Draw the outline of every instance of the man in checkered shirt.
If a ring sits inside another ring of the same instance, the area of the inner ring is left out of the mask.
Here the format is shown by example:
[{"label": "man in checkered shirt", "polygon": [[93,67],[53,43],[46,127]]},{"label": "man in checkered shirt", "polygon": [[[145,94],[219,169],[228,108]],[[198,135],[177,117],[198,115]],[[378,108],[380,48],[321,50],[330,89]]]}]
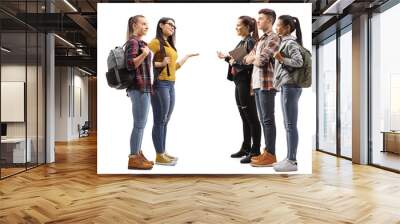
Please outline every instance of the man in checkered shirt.
[{"label": "man in checkered shirt", "polygon": [[252,149],[251,153],[246,157],[244,162],[250,163],[255,166],[255,161],[262,159],[261,163],[256,163],[259,166],[272,166],[272,163],[276,162],[275,152],[276,130],[274,112],[275,99],[276,91],[273,87],[273,79],[274,63],[273,54],[279,49],[280,41],[280,37],[271,30],[276,18],[276,13],[270,9],[260,9],[257,24],[259,29],[264,33],[253,49],[245,59],[246,64],[254,64],[252,75],[252,88],[255,94],[256,105],[264,133],[265,146],[264,153],[260,155],[260,150]]}]

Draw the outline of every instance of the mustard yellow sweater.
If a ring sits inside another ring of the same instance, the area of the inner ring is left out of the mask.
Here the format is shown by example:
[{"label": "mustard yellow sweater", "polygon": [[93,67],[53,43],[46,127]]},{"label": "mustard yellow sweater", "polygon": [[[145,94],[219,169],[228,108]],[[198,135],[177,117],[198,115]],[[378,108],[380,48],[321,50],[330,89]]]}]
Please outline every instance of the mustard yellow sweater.
[{"label": "mustard yellow sweater", "polygon": [[[175,81],[176,78],[175,73],[180,67],[179,63],[177,63],[178,54],[177,53],[169,44],[170,43],[166,42],[167,45],[163,47],[165,47],[166,56],[170,58],[170,64],[168,65],[169,69],[170,76],[168,76],[167,70],[167,66],[163,68],[163,69],[159,77],[159,80],[162,80]],[[160,49],[160,43],[158,39],[155,38],[147,45],[154,54],[159,53]]]}]

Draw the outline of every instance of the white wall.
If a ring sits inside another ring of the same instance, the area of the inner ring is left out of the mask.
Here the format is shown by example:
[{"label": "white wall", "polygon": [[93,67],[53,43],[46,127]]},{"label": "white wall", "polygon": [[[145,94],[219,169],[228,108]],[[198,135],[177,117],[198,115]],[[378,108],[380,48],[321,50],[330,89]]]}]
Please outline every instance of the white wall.
[{"label": "white wall", "polygon": [[[25,75],[26,71],[24,70],[26,69],[25,65],[11,64],[9,65],[2,65],[1,68],[1,80],[4,81],[18,81],[25,82]],[[23,122],[11,122],[7,123],[7,136],[10,137],[24,137],[25,135],[25,123]],[[1,110],[5,110],[7,108],[1,108]],[[29,66],[28,69],[29,71]]]},{"label": "white wall", "polygon": [[[67,141],[79,138],[78,137],[78,124],[83,125],[84,122],[88,120],[88,78],[81,76],[84,74],[75,68],[69,67],[56,67],[55,110],[56,130],[55,141]],[[82,112],[79,114],[79,106],[81,105]]]},{"label": "white wall", "polygon": [[[26,82],[25,77],[26,79],[26,71],[28,75],[28,80],[30,85],[36,85],[36,80],[32,80],[31,75],[36,75],[36,66],[29,66],[25,67],[25,65],[13,64],[7,65],[1,65],[1,81],[6,82]],[[29,121],[28,128],[28,135],[34,131],[32,130],[36,130],[36,126],[32,127],[36,124],[36,113],[33,113],[33,111],[36,111],[37,104],[36,103],[36,87],[34,88],[27,88],[27,94],[28,98],[27,100],[28,106],[32,106],[29,110],[27,109],[28,123]],[[25,137],[25,122],[7,122],[8,126],[7,129],[7,133],[8,137]],[[1,110],[7,110],[7,108],[1,108]],[[35,103],[31,105],[31,102],[35,102]],[[3,98],[8,96],[2,96]],[[24,110],[24,108],[21,109]]]},{"label": "white wall", "polygon": [[67,121],[69,116],[68,111],[69,104],[68,102],[69,98],[68,93],[69,80],[68,67],[56,67],[55,70],[55,122],[56,126],[55,131],[55,141],[68,141],[68,128]]},{"label": "white wall", "polygon": [[82,114],[81,116],[77,116],[80,118],[80,122],[83,122],[88,120],[88,78],[87,76],[83,77],[79,75],[75,75],[75,84],[74,82],[75,87],[79,87],[81,90],[81,96]]},{"label": "white wall", "polygon": [[[317,85],[316,78],[316,67],[317,69],[316,62],[316,54],[317,52],[316,45],[312,45],[312,93],[313,91],[315,98],[315,102],[316,100]],[[316,131],[315,131],[312,137],[312,144],[313,150],[317,149],[316,142]]]},{"label": "white wall", "polygon": [[1,84],[1,122],[24,122],[24,115],[25,83],[23,82],[6,82],[2,81]]},{"label": "white wall", "polygon": [[[13,110],[19,110],[23,117],[26,111],[26,121],[22,120],[22,122],[7,122],[7,137],[12,138],[19,138],[27,136],[31,141],[32,161],[36,162],[37,154],[39,152],[39,163],[44,163],[44,133],[45,135],[44,127],[45,123],[44,118],[44,86],[43,79],[44,75],[41,66],[20,64],[3,64],[1,67],[1,82],[24,82],[26,85],[26,107],[24,102],[22,102],[23,106]],[[12,109],[4,106],[0,109],[4,112],[13,113]],[[4,89],[2,89],[2,98],[11,98],[3,93]]]}]

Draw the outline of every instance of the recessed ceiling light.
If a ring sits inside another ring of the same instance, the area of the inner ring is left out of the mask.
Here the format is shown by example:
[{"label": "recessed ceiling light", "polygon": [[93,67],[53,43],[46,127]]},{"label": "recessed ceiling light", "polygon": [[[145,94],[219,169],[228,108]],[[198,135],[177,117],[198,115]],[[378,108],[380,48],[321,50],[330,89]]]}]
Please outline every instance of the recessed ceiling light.
[{"label": "recessed ceiling light", "polygon": [[3,51],[7,53],[10,53],[12,51],[4,47],[1,47],[1,51]]},{"label": "recessed ceiling light", "polygon": [[69,2],[67,1],[69,0],[64,0],[64,1],[73,11],[78,12],[78,10]]},{"label": "recessed ceiling light", "polygon": [[53,35],[65,43],[73,48],[75,48],[75,45],[74,45],[60,36],[56,34]]},{"label": "recessed ceiling light", "polygon": [[326,9],[322,14],[342,14],[344,9],[353,3],[356,0],[337,0]]},{"label": "recessed ceiling light", "polygon": [[79,70],[84,73],[90,76],[92,76],[92,74],[87,71],[82,69],[78,67],[78,71]]}]

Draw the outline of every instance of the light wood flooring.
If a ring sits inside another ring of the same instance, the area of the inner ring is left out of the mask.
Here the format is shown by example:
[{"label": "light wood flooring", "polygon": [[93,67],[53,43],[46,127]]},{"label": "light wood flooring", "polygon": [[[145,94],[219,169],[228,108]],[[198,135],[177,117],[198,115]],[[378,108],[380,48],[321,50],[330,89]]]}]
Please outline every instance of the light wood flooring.
[{"label": "light wood flooring", "polygon": [[349,161],[318,152],[313,152],[313,175],[225,175],[221,176],[203,175],[168,175],[146,176],[124,175],[100,176],[96,174],[96,136],[65,144],[56,144],[56,163],[39,167],[0,181],[0,223],[174,223],[213,223],[217,224],[236,223],[382,223],[400,223],[400,175],[369,166],[354,165]]},{"label": "light wood flooring", "polygon": [[399,154],[388,152],[374,151],[373,158],[373,163],[378,165],[391,168],[391,169],[400,170],[400,154]]}]

